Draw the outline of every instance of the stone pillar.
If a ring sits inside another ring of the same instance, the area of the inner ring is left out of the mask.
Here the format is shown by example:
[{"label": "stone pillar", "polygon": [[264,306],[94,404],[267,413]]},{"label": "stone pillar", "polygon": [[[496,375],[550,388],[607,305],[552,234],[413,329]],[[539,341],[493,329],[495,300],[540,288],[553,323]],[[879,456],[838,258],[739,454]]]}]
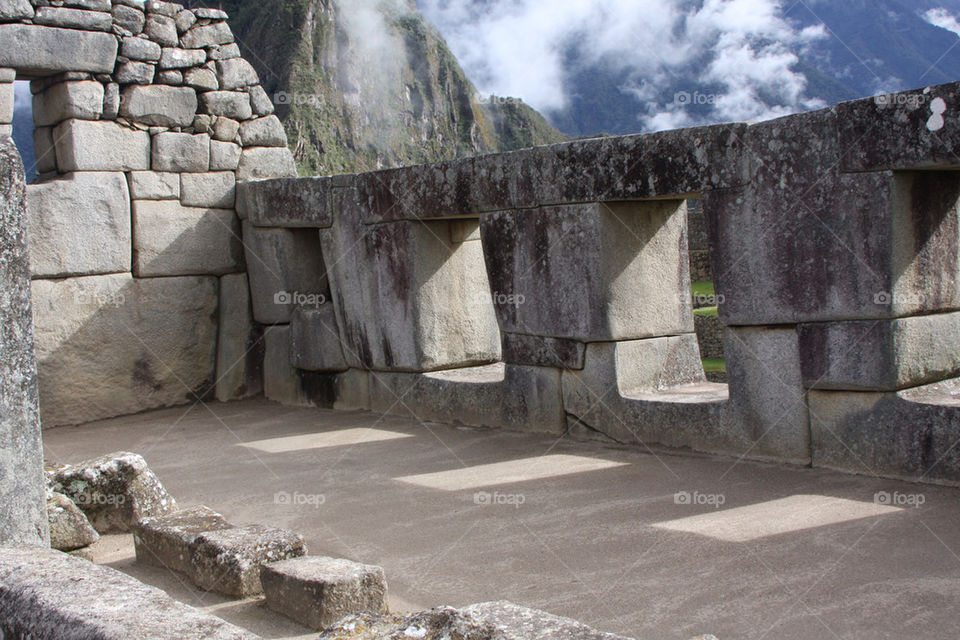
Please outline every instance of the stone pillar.
[{"label": "stone pillar", "polygon": [[25,179],[22,163],[11,138],[0,135],[0,309],[3,317],[0,323],[0,544],[49,544],[46,510],[42,450],[32,323],[29,267],[25,234]]}]

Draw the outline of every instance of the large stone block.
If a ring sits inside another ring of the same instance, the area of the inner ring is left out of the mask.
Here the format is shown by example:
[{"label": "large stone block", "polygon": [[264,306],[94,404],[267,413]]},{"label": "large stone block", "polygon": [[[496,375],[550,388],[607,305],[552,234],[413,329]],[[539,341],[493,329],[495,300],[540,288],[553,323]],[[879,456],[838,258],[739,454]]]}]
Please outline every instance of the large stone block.
[{"label": "large stone block", "polygon": [[729,387],[730,404],[721,428],[727,432],[739,434],[739,439],[751,443],[748,455],[754,458],[768,458],[808,465],[810,457],[809,419],[801,373],[801,347],[796,330],[792,327],[744,327],[725,329],[723,347]]},{"label": "large stone block", "polygon": [[170,127],[186,127],[191,125],[196,115],[198,101],[195,90],[189,88],[158,85],[142,86],[134,85],[123,90],[120,111],[120,115],[135,121],[150,125]]},{"label": "large stone block", "polygon": [[286,147],[247,147],[243,149],[237,172],[237,180],[255,180],[271,178],[294,177],[298,174],[292,153]]},{"label": "large stone block", "polygon": [[180,41],[182,46],[189,48],[201,48],[216,45],[228,44],[234,41],[233,35],[228,25],[224,22],[216,22],[208,24],[199,24],[194,26],[181,36]]},{"label": "large stone block", "polygon": [[263,361],[264,355],[263,328],[253,322],[247,274],[231,274],[221,277],[218,335],[216,396],[222,402],[257,395],[263,391]]},{"label": "large stone block", "polygon": [[72,71],[96,73],[112,73],[115,67],[118,45],[114,34],[73,29],[64,29],[46,26],[21,24],[0,24],[0,66],[14,68],[27,75],[42,75]]},{"label": "large stone block", "polygon": [[960,372],[960,313],[947,313],[886,320],[802,324],[799,328],[804,385],[809,388],[862,391],[893,391],[950,378]]},{"label": "large stone block", "polygon": [[290,325],[291,345],[291,361],[294,367],[305,370],[318,371],[343,371],[348,368],[344,357],[334,307],[328,300],[314,305],[298,305],[292,314]]},{"label": "large stone block", "polygon": [[347,560],[320,556],[303,556],[260,566],[260,576],[267,606],[272,609],[304,625],[321,631],[347,615],[363,613],[382,614],[386,612],[386,599],[387,585],[383,569],[379,566],[367,565]]},{"label": "large stone block", "polygon": [[31,184],[28,188],[28,224],[31,254],[30,265],[34,277],[61,277],[71,275],[88,275],[129,271],[131,238],[130,205],[126,178],[123,173],[87,172],[76,172],[45,182]]},{"label": "large stone block", "polygon": [[37,173],[43,174],[56,171],[56,154],[52,134],[52,128],[48,127],[36,127],[33,132],[34,153]]},{"label": "large stone block", "polygon": [[77,118],[87,120],[98,120],[103,113],[104,93],[104,85],[95,81],[68,81],[55,84],[44,91],[33,96],[33,117],[35,126],[47,126],[54,125],[68,118]]},{"label": "large stone block", "polygon": [[245,597],[261,593],[260,569],[261,565],[306,555],[306,546],[302,536],[291,531],[258,525],[206,531],[199,534],[193,547],[193,567],[191,577],[196,585],[202,589],[219,592],[237,597]]},{"label": "large stone block", "polygon": [[500,359],[500,340],[484,263],[481,242],[453,242],[449,221],[433,221],[422,223],[402,222],[371,226],[364,225],[352,210],[334,208],[338,217],[332,228],[319,230],[324,256],[338,256],[330,267],[331,291],[342,333],[344,354],[350,367],[400,371],[428,371],[496,362]]},{"label": "large stone block", "polygon": [[194,572],[193,554],[196,542],[199,535],[205,532],[234,528],[222,515],[205,506],[197,506],[162,515],[150,516],[140,519],[133,527],[136,557],[139,562],[190,575]]},{"label": "large stone block", "polygon": [[[371,410],[426,421],[483,427],[504,428],[521,431],[563,434],[566,425],[561,389],[561,371],[545,367],[531,367],[498,363],[484,366],[460,368],[428,373],[370,372],[368,380],[346,379],[338,387],[338,401],[346,395],[345,384],[366,385],[370,397],[369,404]],[[365,390],[354,388],[350,392],[357,396]]]},{"label": "large stone block", "polygon": [[156,171],[189,172],[205,172],[209,170],[210,137],[206,134],[194,134],[171,132],[163,132],[153,136],[153,147],[152,152],[153,164],[152,168]]},{"label": "large stone block", "polygon": [[216,61],[217,72],[221,88],[225,90],[231,90],[243,88],[251,85],[255,85],[259,83],[259,79],[256,72],[250,63],[242,58],[238,57],[221,60]]},{"label": "large stone block", "polygon": [[694,327],[689,294],[689,267],[686,256],[686,209],[683,201],[657,201],[640,203],[598,203],[500,212],[482,215],[481,222],[485,260],[500,327],[505,332],[592,341],[622,340],[692,332]]},{"label": "large stone block", "polygon": [[246,147],[285,147],[287,143],[285,131],[279,119],[274,114],[241,123],[239,131],[242,145]]},{"label": "large stone block", "polygon": [[233,210],[184,207],[175,201],[133,201],[133,272],[139,277],[204,274],[220,275],[240,270],[243,261],[239,222]]},{"label": "large stone block", "polygon": [[0,20],[6,22],[10,22],[25,18],[32,18],[34,15],[34,8],[29,0],[7,0],[0,4]]},{"label": "large stone block", "polygon": [[34,23],[59,27],[94,31],[110,31],[113,23],[112,16],[103,12],[52,6],[40,6],[35,9]]},{"label": "large stone block", "polygon": [[241,91],[209,91],[200,96],[202,112],[213,115],[220,116],[236,120],[246,120],[252,117],[252,110],[248,94]]},{"label": "large stone block", "polygon": [[207,173],[181,173],[181,203],[186,206],[194,206],[218,208],[233,208],[235,203],[236,181],[234,171],[222,171]]},{"label": "large stone block", "polygon": [[38,280],[33,282],[33,300],[40,387],[40,404],[44,427],[78,424],[106,417],[136,413],[147,409],[188,403],[207,396],[213,381],[216,345],[217,278],[211,277],[187,277],[134,279],[128,273],[57,280]]},{"label": "large stone block", "polygon": [[960,408],[956,399],[960,392],[960,380],[955,379],[897,392],[808,391],[814,466],[874,476],[894,477],[926,482],[960,483],[960,452],[956,445],[960,437]]},{"label": "large stone block", "polygon": [[718,294],[724,297],[719,311],[728,325],[764,325],[891,317],[960,308],[960,259],[957,203],[960,198],[960,177],[951,173],[925,172],[894,174],[887,172],[851,174],[839,172],[840,156],[847,151],[838,141],[836,115],[831,111],[819,111],[750,126],[744,145],[755,154],[753,182],[742,189],[705,192],[703,200],[711,238],[713,269]]},{"label": "large stone block", "polygon": [[180,174],[173,172],[146,171],[146,172],[135,171],[127,174],[130,192],[130,198],[134,200],[180,200]]},{"label": "large stone block", "polygon": [[47,511],[50,533],[50,542],[51,548],[63,551],[71,551],[89,546],[98,540],[100,536],[90,523],[87,517],[71,499],[63,494],[55,491],[50,491],[47,500]]},{"label": "large stone block", "polygon": [[234,171],[238,168],[241,155],[241,147],[235,143],[216,140],[211,140],[210,145],[210,171]]},{"label": "large stone block", "polygon": [[34,332],[31,310],[31,289],[27,243],[27,223],[25,205],[25,178],[20,156],[11,138],[0,138],[0,306],[3,310],[3,320],[0,324],[0,419],[0,504],[4,505],[0,517],[0,545],[13,544],[45,545],[49,540],[45,502],[45,484],[43,478],[43,460],[38,405],[36,361],[34,351]]},{"label": "large stone block", "polygon": [[0,551],[0,627],[8,638],[62,638],[67,629],[71,638],[96,638],[100,640],[147,640],[160,637],[187,640],[257,640],[259,636],[174,600],[163,592],[119,571],[50,549],[28,549],[3,547]]},{"label": "large stone block", "polygon": [[315,231],[255,227],[245,222],[243,226],[243,238],[252,295],[253,314],[256,321],[265,324],[288,323],[296,302],[316,303],[327,301],[328,281],[319,239]]},{"label": "large stone block", "polygon": [[255,226],[270,227],[322,228],[331,226],[333,221],[333,192],[339,186],[347,186],[351,176],[334,176],[336,177],[279,178],[249,182],[238,185],[237,204],[238,214]]},{"label": "large stone block", "polygon": [[150,169],[150,136],[147,132],[127,128],[111,121],[90,121],[75,119],[68,119],[55,127],[53,133],[58,169],[63,172],[82,171],[130,171]]},{"label": "large stone block", "polygon": [[127,452],[117,452],[91,460],[59,467],[49,473],[53,489],[66,495],[82,510],[96,530],[101,533],[130,531],[141,518],[163,515],[176,510],[176,503],[141,455]]}]

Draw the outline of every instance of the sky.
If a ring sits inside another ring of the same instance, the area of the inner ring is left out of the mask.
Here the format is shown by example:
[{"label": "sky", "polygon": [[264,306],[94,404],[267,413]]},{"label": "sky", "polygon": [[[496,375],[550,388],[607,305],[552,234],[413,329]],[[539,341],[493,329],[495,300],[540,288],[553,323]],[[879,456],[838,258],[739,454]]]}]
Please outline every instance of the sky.
[{"label": "sky", "polygon": [[[627,73],[621,90],[634,93],[643,104],[640,123],[646,130],[660,130],[696,124],[698,113],[684,107],[683,100],[711,104],[711,119],[718,121],[762,120],[827,105],[809,95],[806,76],[793,70],[797,57],[794,53],[829,35],[822,25],[801,28],[783,19],[778,0],[609,0],[417,0],[421,10],[437,26],[481,93],[518,97],[542,112],[564,109],[570,99],[570,88],[565,85],[567,53],[575,46],[578,60],[589,65],[603,64]],[[960,33],[960,23],[947,9],[932,9],[925,14],[928,21]],[[662,95],[663,87],[671,87],[672,95]]]}]

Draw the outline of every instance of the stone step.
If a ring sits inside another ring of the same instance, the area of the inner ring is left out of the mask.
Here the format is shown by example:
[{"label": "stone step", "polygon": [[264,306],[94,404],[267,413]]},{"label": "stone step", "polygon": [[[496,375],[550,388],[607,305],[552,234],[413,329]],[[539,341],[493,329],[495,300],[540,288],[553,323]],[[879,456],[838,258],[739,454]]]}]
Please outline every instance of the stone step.
[{"label": "stone step", "polygon": [[134,526],[134,539],[137,561],[191,575],[193,571],[193,548],[199,535],[210,531],[234,528],[222,515],[205,506],[199,506],[178,511],[164,516],[143,519]]},{"label": "stone step", "polygon": [[201,589],[218,592],[237,597],[245,597],[258,594],[263,591],[260,578],[260,566],[265,564],[305,555],[307,551],[303,537],[292,531],[260,525],[246,526],[209,531],[199,534],[192,548],[192,564],[190,579]]},{"label": "stone step", "polygon": [[363,564],[343,559],[318,556],[304,556],[260,566],[260,578],[268,607],[306,626],[320,630],[327,628],[345,616],[362,613],[381,614],[386,613],[386,595],[387,587],[383,569],[378,566]]}]

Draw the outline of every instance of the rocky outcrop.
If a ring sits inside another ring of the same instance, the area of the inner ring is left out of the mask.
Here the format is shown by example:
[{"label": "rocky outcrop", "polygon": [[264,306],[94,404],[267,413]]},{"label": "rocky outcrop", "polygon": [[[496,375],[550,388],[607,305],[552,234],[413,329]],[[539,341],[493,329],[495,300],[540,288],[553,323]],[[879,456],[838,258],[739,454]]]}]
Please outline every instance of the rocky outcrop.
[{"label": "rocky outcrop", "polygon": [[566,138],[530,107],[518,100],[479,96],[440,35],[408,1],[278,0],[269,1],[229,0],[224,3],[245,56],[253,62],[282,119],[301,174],[332,174],[422,163],[556,142]]}]

